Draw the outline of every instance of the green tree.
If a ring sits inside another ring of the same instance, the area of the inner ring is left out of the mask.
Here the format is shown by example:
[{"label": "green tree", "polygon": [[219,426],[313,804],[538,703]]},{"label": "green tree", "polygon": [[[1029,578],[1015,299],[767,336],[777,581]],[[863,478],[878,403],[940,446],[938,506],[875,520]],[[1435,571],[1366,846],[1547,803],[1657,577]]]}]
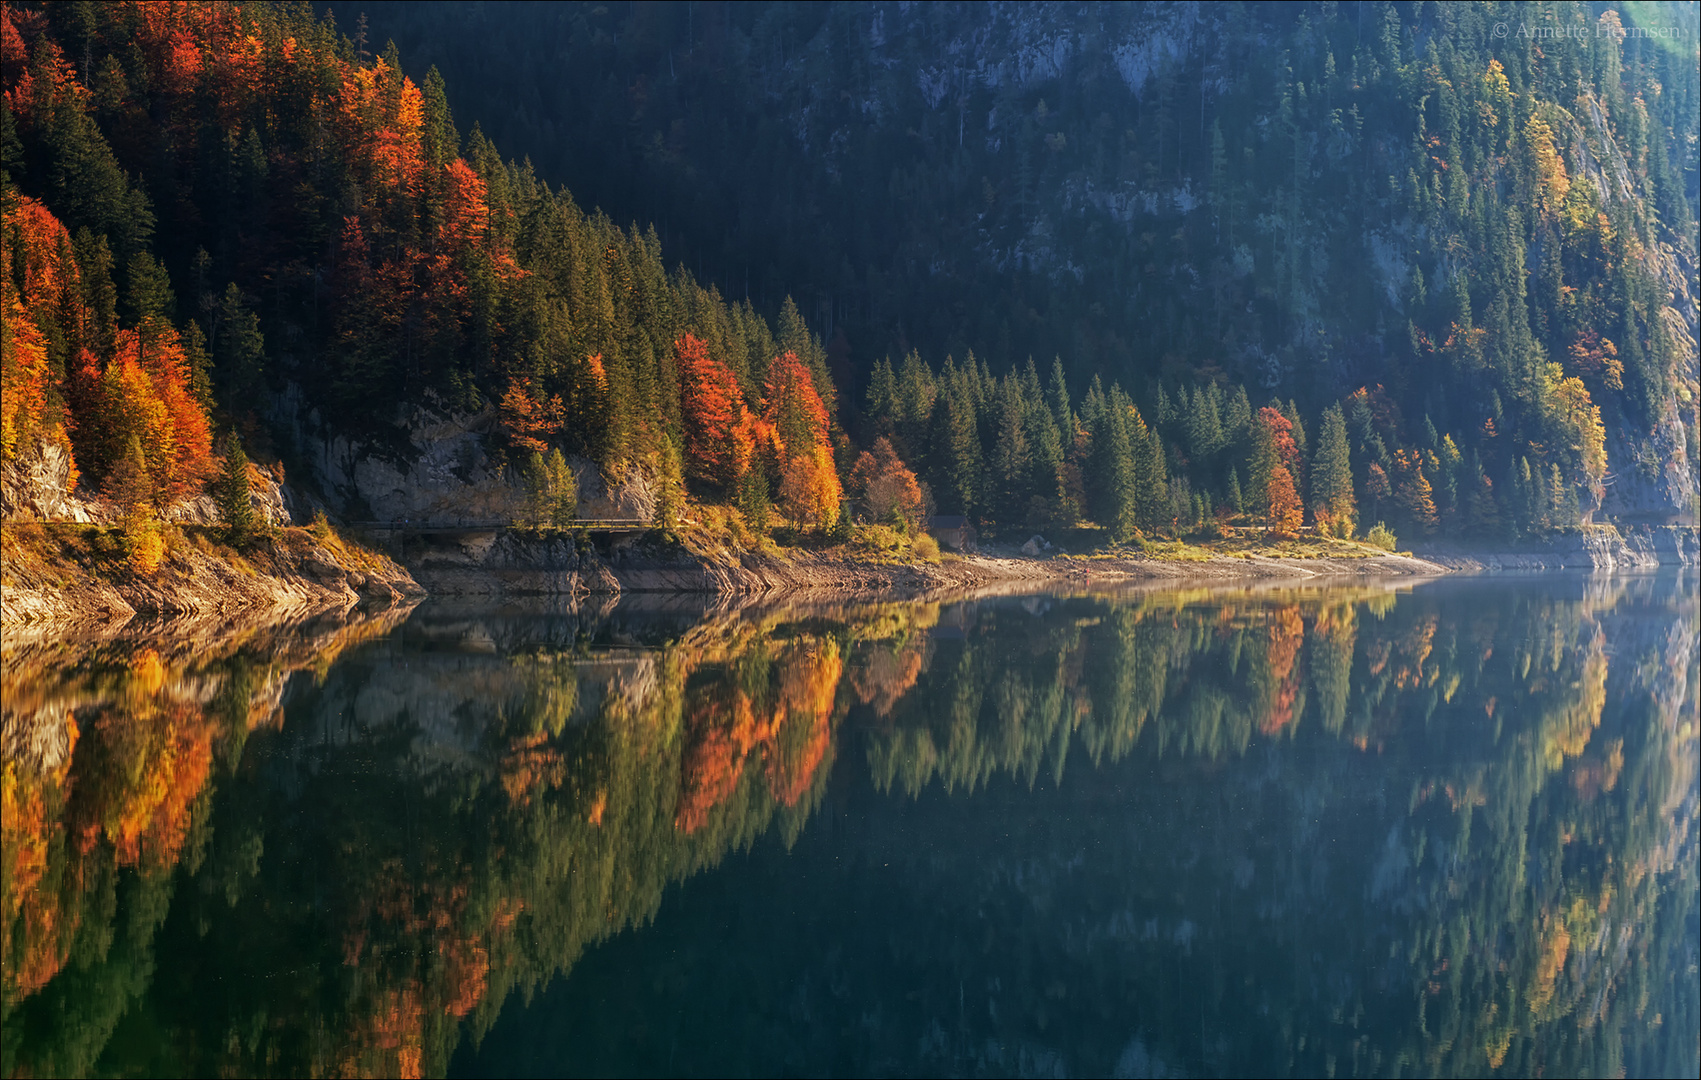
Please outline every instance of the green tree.
[{"label": "green tree", "polygon": [[247,307],[241,289],[233,282],[228,285],[216,309],[212,339],[213,369],[215,384],[224,407],[234,415],[244,415],[258,407],[264,388],[265,340],[261,332],[258,317]]},{"label": "green tree", "polygon": [[573,473],[559,447],[555,447],[546,455],[536,451],[531,452],[524,468],[527,490],[527,506],[530,524],[534,527],[554,526],[559,527],[570,525],[577,515],[577,488]]},{"label": "green tree", "polygon": [[1310,479],[1311,501],[1314,515],[1319,522],[1328,519],[1332,533],[1345,538],[1351,537],[1356,529],[1356,501],[1354,495],[1348,435],[1342,410],[1338,403],[1325,410],[1321,420],[1317,449],[1311,464]]},{"label": "green tree", "polygon": [[239,548],[247,546],[253,539],[257,531],[257,519],[252,505],[248,458],[238,434],[233,431],[226,440],[221,470],[215,486],[215,496],[226,530],[227,543]]}]

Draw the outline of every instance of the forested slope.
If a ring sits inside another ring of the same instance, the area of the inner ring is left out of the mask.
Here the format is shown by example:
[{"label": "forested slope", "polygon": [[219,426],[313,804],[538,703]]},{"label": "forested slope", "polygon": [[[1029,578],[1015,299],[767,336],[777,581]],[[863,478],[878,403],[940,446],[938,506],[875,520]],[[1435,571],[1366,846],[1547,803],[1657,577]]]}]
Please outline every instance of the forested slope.
[{"label": "forested slope", "polygon": [[[612,472],[636,466],[659,480],[663,516],[676,514],[682,493],[682,401],[702,397],[695,379],[736,400],[728,416],[692,417],[717,445],[739,428],[753,504],[760,511],[771,487],[792,493],[793,517],[831,521],[839,507],[828,417],[835,397],[820,344],[789,304],[771,321],[664,267],[654,231],[618,226],[499,154],[477,129],[458,134],[436,75],[417,84],[402,74],[395,52],[367,58],[304,5],[67,4],[8,7],[3,17],[6,265],[5,456],[48,442],[69,446],[86,485],[119,501],[166,503],[212,476],[210,426],[228,425],[263,443],[282,431],[273,405],[293,395],[334,434],[392,444],[406,407],[497,415],[492,450],[498,462],[546,478],[545,455],[575,453]],[[679,357],[711,349],[714,356],[681,374]],[[134,459],[151,482],[128,483]]]},{"label": "forested slope", "polygon": [[[5,446],[7,460],[56,443],[73,456],[85,487],[122,504],[164,504],[210,480],[224,428],[329,488],[336,456],[390,458],[407,483],[440,473],[444,484],[531,480],[535,522],[571,513],[570,460],[653,492],[658,523],[676,522],[686,498],[735,505],[745,528],[792,525],[842,534],[847,512],[914,523],[930,507],[1002,528],[1097,523],[1114,540],[1255,525],[1280,535],[1390,523],[1404,536],[1473,535],[1492,542],[1569,529],[1601,515],[1636,522],[1694,519],[1697,76],[1694,8],[1479,4],[1128,6],[392,6],[342,14],[345,34],[306,5],[70,4],[8,6],[4,18]],[[464,454],[409,473],[419,416],[481,417]],[[357,485],[322,493],[351,519],[374,511]]]},{"label": "forested slope", "polygon": [[[1576,519],[1564,502],[1641,520],[1694,514],[1697,24],[1692,4],[923,5],[783,4],[338,5],[339,18],[373,45],[395,38],[408,64],[440,66],[460,114],[477,117],[504,148],[616,214],[651,213],[665,242],[704,277],[770,305],[789,292],[826,333],[846,399],[861,409],[878,361],[917,349],[934,370],[972,349],[997,376],[1035,356],[1043,376],[1057,355],[1077,396],[1095,375],[1123,385],[1197,490],[1229,502],[1227,470],[1211,448],[1202,471],[1183,431],[1166,427],[1156,389],[1246,385],[1254,406],[1293,397],[1310,425],[1328,404],[1382,386],[1372,428],[1352,432],[1361,502],[1373,463],[1395,483],[1421,466],[1444,527],[1500,536]],[[1607,462],[1590,461],[1574,377],[1601,412]],[[934,462],[917,462],[936,488],[968,485],[988,513],[1000,495]],[[985,470],[992,470],[999,406],[978,407]],[[1422,511],[1387,507],[1388,520],[1423,528]],[[932,442],[898,449],[918,458],[940,452]],[[1473,518],[1469,492],[1494,492]]]}]

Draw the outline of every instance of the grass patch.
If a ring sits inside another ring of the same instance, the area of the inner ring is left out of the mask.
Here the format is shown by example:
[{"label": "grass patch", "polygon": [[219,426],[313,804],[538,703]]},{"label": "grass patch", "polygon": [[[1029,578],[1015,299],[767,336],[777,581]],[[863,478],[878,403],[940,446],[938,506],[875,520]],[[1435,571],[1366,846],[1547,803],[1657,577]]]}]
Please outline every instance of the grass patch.
[{"label": "grass patch", "polygon": [[342,565],[372,573],[386,574],[393,571],[394,563],[388,557],[341,534],[319,513],[308,527],[285,527],[276,533],[275,544],[293,553],[302,554],[310,547],[319,546],[334,554]]},{"label": "grass patch", "polygon": [[880,523],[859,523],[853,525],[850,539],[844,545],[846,549],[873,562],[896,564],[908,564],[920,561],[938,563],[942,557],[936,538],[924,533],[916,535],[889,525]]}]

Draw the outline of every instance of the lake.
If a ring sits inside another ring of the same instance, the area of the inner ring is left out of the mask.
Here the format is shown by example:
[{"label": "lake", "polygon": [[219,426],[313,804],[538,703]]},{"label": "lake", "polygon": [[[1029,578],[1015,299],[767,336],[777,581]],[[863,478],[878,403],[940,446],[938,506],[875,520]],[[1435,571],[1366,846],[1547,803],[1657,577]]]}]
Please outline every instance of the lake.
[{"label": "lake", "polygon": [[203,628],[55,643],[8,641],[4,667],[3,1062],[5,1075],[742,1075],[1695,1075],[1701,1062],[1698,911],[1697,606],[1692,575],[1451,578],[1428,583],[1142,589],[920,602],[708,606],[701,598],[640,596],[545,609],[427,606],[366,621],[326,619],[270,629]]}]

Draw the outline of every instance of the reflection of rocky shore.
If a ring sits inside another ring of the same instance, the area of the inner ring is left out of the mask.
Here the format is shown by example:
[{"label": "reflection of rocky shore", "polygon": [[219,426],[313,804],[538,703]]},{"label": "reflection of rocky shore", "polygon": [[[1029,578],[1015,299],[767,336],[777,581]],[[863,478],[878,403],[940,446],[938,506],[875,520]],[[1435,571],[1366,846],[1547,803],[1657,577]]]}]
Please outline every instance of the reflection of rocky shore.
[{"label": "reflection of rocky shore", "polygon": [[[1694,607],[1669,585],[1641,578],[1558,581],[1545,591],[1477,583],[1301,585],[972,598],[953,603],[738,603],[712,596],[556,597],[534,607],[443,602],[361,623],[326,618],[268,631],[31,645],[6,651],[5,1073],[53,1074],[103,1068],[188,1072],[390,1073],[441,1070],[464,1029],[485,1032],[514,990],[528,994],[619,930],[651,921],[667,889],[774,831],[789,844],[802,836],[837,759],[873,780],[867,824],[829,830],[871,864],[910,868],[871,894],[859,878],[843,882],[844,903],[911,905],[866,962],[931,972],[937,943],[999,911],[1025,911],[1044,979],[977,960],[870,1031],[880,1046],[934,1045],[931,1069],[1001,1069],[989,1039],[1089,1071],[1127,1057],[1204,1068],[1163,1025],[1074,1057],[1110,1035],[1085,1028],[1064,1039],[1035,1018],[1064,1015],[1054,984],[1110,1002],[1201,996],[1205,1022],[1272,1017],[1219,1035],[1224,1064],[1283,1040],[1304,1070],[1392,1055],[1463,1073],[1497,1062],[1527,1070],[1556,1030],[1626,1031],[1629,980],[1661,980],[1674,868],[1694,865]],[[998,1023],[927,1034],[895,1016],[945,1023],[961,979],[1001,982]],[[1240,990],[1239,976],[1282,963],[1327,989],[1328,1009]],[[170,1031],[171,1063],[100,1059],[157,1040],[118,1028],[127,1003],[146,996],[146,1021]],[[817,977],[880,993],[873,968],[844,956]],[[901,823],[914,796],[935,807],[932,840]],[[914,925],[913,957],[887,955]],[[796,1062],[751,1060],[746,1071],[782,1071]],[[1374,974],[1356,965],[1369,954],[1390,957]]]}]

